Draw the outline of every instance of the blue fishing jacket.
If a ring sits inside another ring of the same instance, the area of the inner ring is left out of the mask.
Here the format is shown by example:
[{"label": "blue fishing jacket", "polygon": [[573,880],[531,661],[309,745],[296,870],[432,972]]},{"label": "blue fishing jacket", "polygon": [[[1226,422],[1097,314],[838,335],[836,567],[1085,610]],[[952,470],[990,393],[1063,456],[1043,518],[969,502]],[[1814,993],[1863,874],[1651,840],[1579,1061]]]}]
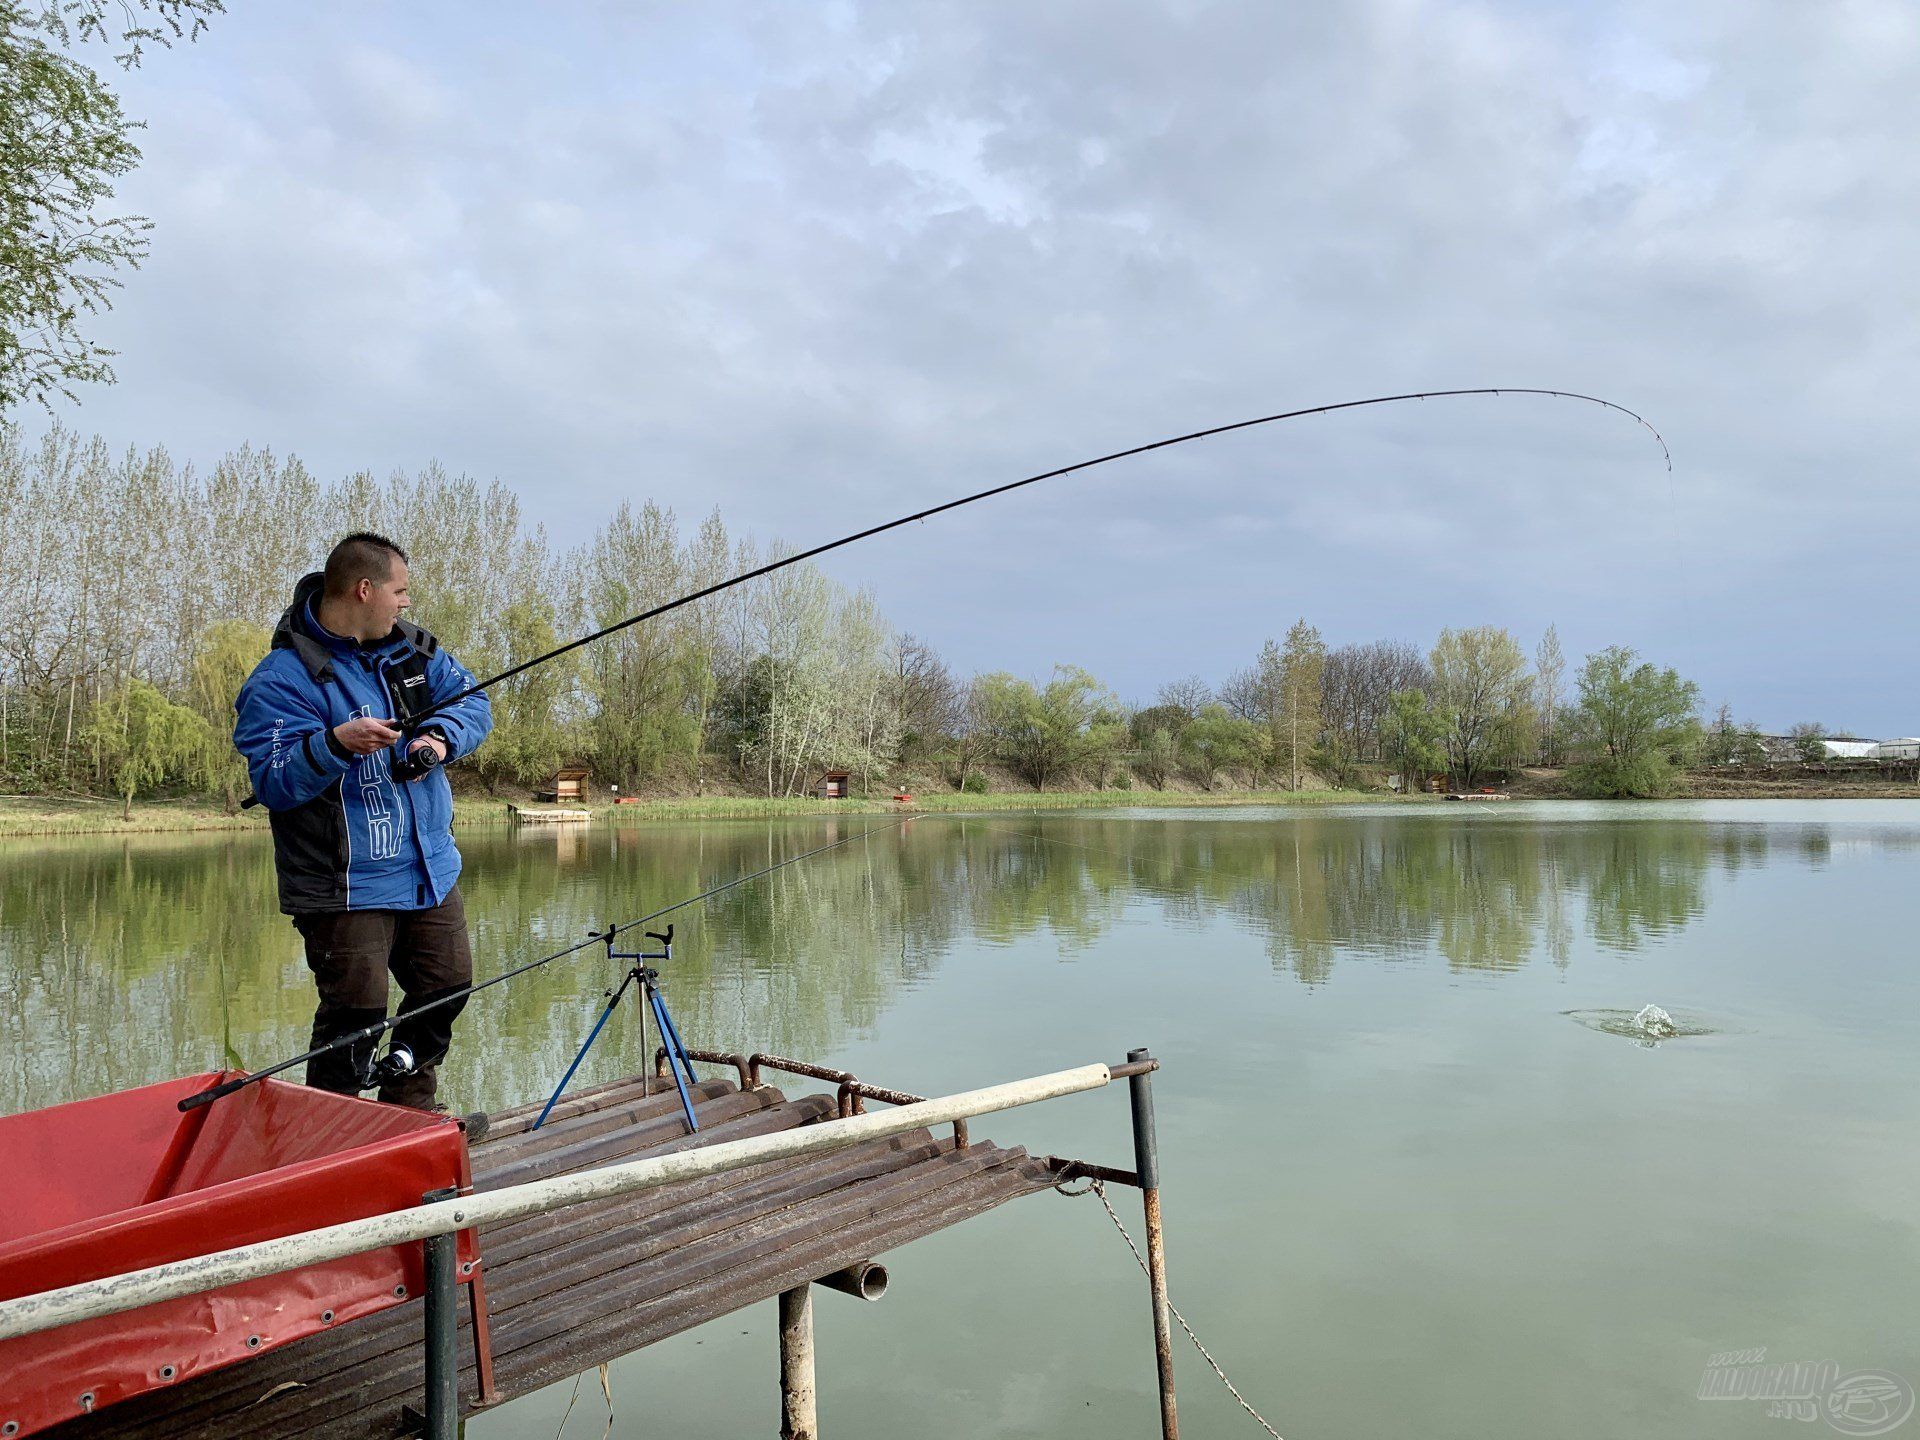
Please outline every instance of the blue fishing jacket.
[{"label": "blue fishing jacket", "polygon": [[[237,698],[234,744],[247,762],[254,791],[270,812],[281,911],[293,914],[369,909],[417,910],[441,904],[454,887],[463,863],[451,835],[452,795],[443,766],[404,784],[391,777],[392,749],[354,756],[332,738],[332,727],[361,716],[392,720],[412,739],[408,718],[473,683],[475,678],[422,629],[402,620],[383,641],[363,643],[331,634],[316,621],[321,575],[304,576],[273,634],[272,648],[247,679]],[[449,762],[471,753],[491,732],[491,703],[479,693],[431,717],[420,733],[436,734],[447,744]]]}]

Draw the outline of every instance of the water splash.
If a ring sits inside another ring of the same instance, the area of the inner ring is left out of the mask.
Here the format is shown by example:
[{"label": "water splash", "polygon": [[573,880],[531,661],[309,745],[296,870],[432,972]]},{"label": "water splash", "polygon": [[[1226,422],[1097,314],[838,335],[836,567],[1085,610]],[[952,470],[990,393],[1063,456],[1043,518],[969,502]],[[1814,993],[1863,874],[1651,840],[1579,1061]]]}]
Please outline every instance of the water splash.
[{"label": "water splash", "polygon": [[1671,1037],[1677,1033],[1677,1029],[1668,1012],[1656,1005],[1648,1004],[1634,1015],[1634,1022],[1641,1030],[1649,1035],[1659,1038]]},{"label": "water splash", "polygon": [[1562,1012],[1569,1018],[1589,1029],[1631,1040],[1644,1048],[1654,1048],[1667,1041],[1716,1034],[1717,1028],[1706,1023],[1704,1018],[1690,1012],[1671,1013],[1650,1003],[1637,1012],[1623,1009],[1579,1009]]}]

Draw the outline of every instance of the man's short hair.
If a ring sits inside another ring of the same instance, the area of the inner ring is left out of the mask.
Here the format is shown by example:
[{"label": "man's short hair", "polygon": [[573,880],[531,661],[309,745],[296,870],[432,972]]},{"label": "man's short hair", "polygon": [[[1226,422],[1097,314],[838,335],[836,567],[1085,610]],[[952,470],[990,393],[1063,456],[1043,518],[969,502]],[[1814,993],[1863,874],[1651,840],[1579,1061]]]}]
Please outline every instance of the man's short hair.
[{"label": "man's short hair", "polygon": [[385,583],[392,576],[392,557],[397,556],[403,563],[409,561],[406,552],[394,542],[372,532],[355,532],[341,539],[329,554],[323,573],[323,593],[331,599],[346,596],[363,578]]}]

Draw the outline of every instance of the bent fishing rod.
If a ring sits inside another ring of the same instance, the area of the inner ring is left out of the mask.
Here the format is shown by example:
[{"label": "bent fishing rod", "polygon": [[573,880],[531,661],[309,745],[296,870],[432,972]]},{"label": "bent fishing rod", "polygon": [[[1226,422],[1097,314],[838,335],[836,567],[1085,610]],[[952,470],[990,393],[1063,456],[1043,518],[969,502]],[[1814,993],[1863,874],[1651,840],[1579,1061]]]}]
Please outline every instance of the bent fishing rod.
[{"label": "bent fishing rod", "polygon": [[870,826],[858,832],[795,854],[764,868],[734,878],[632,920],[589,933],[584,940],[489,978],[448,992],[410,1009],[369,1025],[263,1069],[232,1078],[181,1099],[176,1106],[180,1112],[190,1112],[265,1079],[322,1056],[375,1040],[383,1033],[408,1020],[502,984],[596,945],[609,944],[618,935],[673,913],[704,902],[730,890],[767,877],[784,868],[882,832],[896,829],[919,817],[910,814],[885,824]]},{"label": "bent fishing rod", "polygon": [[[907,514],[779,558],[657,605],[573,640],[473,684],[433,703],[406,721],[413,734],[432,717],[507,680],[606,637],[743,584],[869,538],[1023,488],[1132,457],[1225,434],[1318,415],[1403,402],[1475,396],[1523,395],[1584,401],[1627,416],[1649,432],[1660,446],[1668,472],[1673,468],[1670,450],[1660,432],[1640,414],[1612,400],[1584,393],[1537,387],[1477,387],[1391,394],[1306,407],[1228,423],[1153,441],[1014,480]],[[429,746],[416,751],[403,738],[394,765],[397,779],[415,779],[439,762]],[[243,809],[259,804],[257,796],[248,796]]]},{"label": "bent fishing rod", "polygon": [[[1584,401],[1627,416],[1651,434],[1660,447],[1668,472],[1673,470],[1671,452],[1659,430],[1638,413],[1621,404],[1591,394],[1539,387],[1471,387],[1378,396],[1301,408],[1215,426],[1142,444],[998,485],[890,520],[766,563],[620,620],[469,686],[427,707],[408,722],[416,730],[427,719],[474,695],[600,639],[727,590],[873,536],[1035,484],[1146,453],[1225,434],[1296,419],[1354,409],[1413,401],[1474,396],[1526,395]],[[217,1085],[178,1102],[182,1111],[198,1108],[255,1082],[331,1052],[371,1040],[405,1020],[519,976],[613,938],[623,932],[823,852],[906,822],[907,816],[890,826],[879,826],[802,853],[606,931],[486,981],[457,990],[270,1067]],[[430,749],[418,752],[424,764],[401,778],[414,778],[436,763]],[[245,806],[259,805],[257,796],[248,796]]]},{"label": "bent fishing rod", "polygon": [[698,589],[583,636],[476,683],[426,708],[409,722],[414,725],[504,681],[617,632],[759,578],[883,533],[1032,485],[1146,453],[1246,429],[1332,412],[1403,402],[1469,396],[1523,395],[1553,397],[1589,402],[1629,417],[1649,432],[1661,448],[1668,472],[1673,469],[1670,451],[1661,433],[1641,415],[1613,401],[1579,392],[1527,387],[1480,387],[1387,395],[1320,405],[1243,420],[1157,440],[1011,481],[881,523],[772,561]]}]

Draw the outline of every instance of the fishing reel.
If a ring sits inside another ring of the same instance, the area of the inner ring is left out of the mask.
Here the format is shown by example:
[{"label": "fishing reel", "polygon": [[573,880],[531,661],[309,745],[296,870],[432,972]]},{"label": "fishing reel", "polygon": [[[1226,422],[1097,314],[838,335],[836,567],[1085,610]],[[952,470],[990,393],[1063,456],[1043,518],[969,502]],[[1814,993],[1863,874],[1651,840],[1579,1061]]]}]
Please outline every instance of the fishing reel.
[{"label": "fishing reel", "polygon": [[[397,781],[405,783],[421,778],[443,762],[432,744],[420,743],[428,737],[423,733],[411,737],[404,737],[400,745],[396,746],[390,768],[392,777]],[[442,738],[435,731],[432,738]]]},{"label": "fishing reel", "polygon": [[390,1046],[387,1054],[365,1067],[358,1088],[365,1089],[378,1089],[413,1074],[417,1067],[414,1055],[410,1047],[398,1041]]}]

